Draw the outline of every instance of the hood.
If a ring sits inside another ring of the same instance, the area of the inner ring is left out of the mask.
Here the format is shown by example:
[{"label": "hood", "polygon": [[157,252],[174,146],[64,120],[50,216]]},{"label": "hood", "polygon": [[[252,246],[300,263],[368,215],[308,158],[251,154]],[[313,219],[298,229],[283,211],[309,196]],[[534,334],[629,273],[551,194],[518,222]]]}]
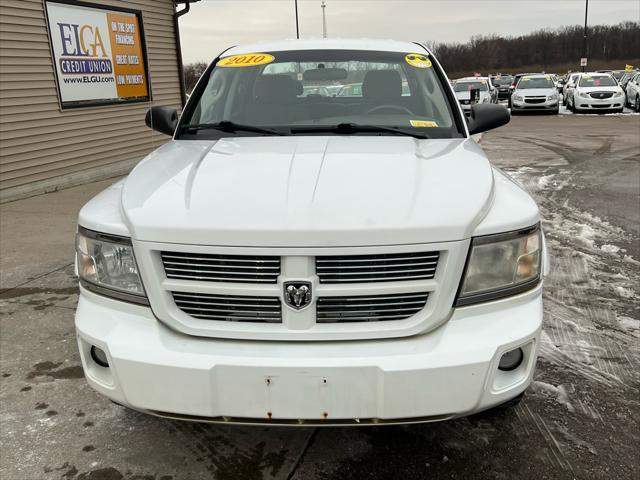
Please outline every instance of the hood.
[{"label": "hood", "polygon": [[522,96],[547,96],[552,95],[558,93],[556,88],[552,87],[548,88],[544,88],[522,89],[515,89],[513,93]]},{"label": "hood", "polygon": [[123,214],[132,237],[137,240],[190,244],[242,246],[344,246],[385,245],[450,241],[467,238],[489,209],[493,188],[492,168],[481,149],[470,139],[443,139],[425,140],[396,136],[287,136],[226,138],[216,141],[170,141],[148,156],[128,176],[122,191]]}]

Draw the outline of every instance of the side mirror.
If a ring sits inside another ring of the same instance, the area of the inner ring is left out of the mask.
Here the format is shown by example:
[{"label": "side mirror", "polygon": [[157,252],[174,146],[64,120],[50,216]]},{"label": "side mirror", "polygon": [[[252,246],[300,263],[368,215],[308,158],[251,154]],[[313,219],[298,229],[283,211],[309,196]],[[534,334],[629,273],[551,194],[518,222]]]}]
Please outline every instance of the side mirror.
[{"label": "side mirror", "polygon": [[494,129],[506,124],[510,122],[510,115],[508,110],[503,105],[487,103],[489,104],[480,104],[471,106],[471,111],[468,123],[469,131],[471,135]]},{"label": "side mirror", "polygon": [[145,124],[150,128],[164,134],[173,136],[175,130],[178,122],[178,114],[176,109],[172,107],[162,106],[155,106],[147,111],[145,118]]}]

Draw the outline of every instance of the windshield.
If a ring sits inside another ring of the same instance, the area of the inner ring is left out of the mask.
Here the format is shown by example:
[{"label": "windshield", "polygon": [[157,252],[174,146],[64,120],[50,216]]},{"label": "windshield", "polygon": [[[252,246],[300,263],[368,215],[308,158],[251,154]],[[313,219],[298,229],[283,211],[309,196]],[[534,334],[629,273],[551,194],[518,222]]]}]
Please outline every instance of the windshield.
[{"label": "windshield", "polygon": [[464,92],[469,91],[475,89],[482,91],[487,91],[488,89],[486,82],[482,81],[475,81],[463,82],[457,81],[454,86],[454,92]]},{"label": "windshield", "polygon": [[496,77],[492,79],[492,83],[497,86],[507,86],[511,84],[513,80],[513,76],[499,76],[501,77]]},{"label": "windshield", "polygon": [[582,87],[595,87],[616,86],[617,84],[615,80],[611,76],[607,75],[597,76],[585,75],[581,76],[579,86]]},{"label": "windshield", "polygon": [[[264,135],[270,131],[285,135],[318,133],[337,134],[391,135],[405,133],[420,137],[439,138],[461,137],[450,102],[430,59],[426,55],[398,52],[335,50],[305,50],[248,54],[222,58],[213,69],[209,69],[187,105],[178,134],[179,138],[218,138],[222,136],[247,135],[246,129],[234,128],[233,125],[261,127]],[[357,127],[328,130],[346,124]],[[222,130],[212,125],[224,122],[226,128]],[[254,130],[249,134],[261,133]],[[360,126],[367,126],[366,132]]]},{"label": "windshield", "polygon": [[553,81],[550,76],[540,77],[531,77],[525,76],[520,79],[517,85],[516,89],[546,89],[555,88]]}]

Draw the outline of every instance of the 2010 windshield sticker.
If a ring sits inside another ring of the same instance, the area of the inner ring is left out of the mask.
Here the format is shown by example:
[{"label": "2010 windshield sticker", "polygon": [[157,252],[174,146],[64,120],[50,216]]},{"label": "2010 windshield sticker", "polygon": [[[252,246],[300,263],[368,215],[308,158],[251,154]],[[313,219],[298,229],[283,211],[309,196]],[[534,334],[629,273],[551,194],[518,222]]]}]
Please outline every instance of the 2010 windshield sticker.
[{"label": "2010 windshield sticker", "polygon": [[217,66],[224,67],[246,67],[267,64],[272,62],[276,59],[272,55],[261,53],[251,53],[247,54],[235,55],[221,59],[217,64]]},{"label": "2010 windshield sticker", "polygon": [[405,58],[406,62],[410,65],[417,68],[428,68],[432,67],[432,63],[426,55],[420,54],[411,53],[406,55]]},{"label": "2010 windshield sticker", "polygon": [[433,121],[414,120],[410,120],[410,124],[415,128],[434,128],[438,127],[437,122]]}]

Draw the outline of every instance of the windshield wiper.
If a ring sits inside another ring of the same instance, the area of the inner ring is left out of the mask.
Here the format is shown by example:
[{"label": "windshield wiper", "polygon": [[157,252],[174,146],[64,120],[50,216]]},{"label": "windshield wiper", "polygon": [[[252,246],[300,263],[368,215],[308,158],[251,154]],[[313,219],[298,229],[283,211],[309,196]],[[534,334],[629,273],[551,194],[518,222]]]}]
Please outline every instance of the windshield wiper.
[{"label": "windshield wiper", "polygon": [[342,123],[335,125],[313,125],[297,127],[291,127],[291,134],[302,133],[315,133],[324,132],[342,134],[369,133],[384,132],[414,137],[414,138],[423,139],[429,138],[428,136],[422,133],[412,132],[396,127],[372,125],[365,125],[353,123]]},{"label": "windshield wiper", "polygon": [[213,123],[188,124],[182,126],[182,130],[194,130],[196,131],[206,129],[212,129],[232,133],[239,131],[251,132],[272,135],[284,135],[284,133],[272,129],[249,125],[241,124],[226,120],[224,120],[219,122]]}]

